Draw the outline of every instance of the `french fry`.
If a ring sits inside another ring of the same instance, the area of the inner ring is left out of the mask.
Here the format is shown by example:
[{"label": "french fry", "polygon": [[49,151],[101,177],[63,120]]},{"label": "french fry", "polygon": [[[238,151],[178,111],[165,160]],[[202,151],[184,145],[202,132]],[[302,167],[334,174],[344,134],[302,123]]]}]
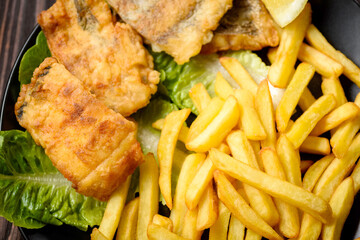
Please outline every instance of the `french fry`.
[{"label": "french fry", "polygon": [[355,167],[351,175],[352,179],[353,177],[354,185],[354,195],[356,195],[360,188],[360,163],[358,162]]},{"label": "french fry", "polygon": [[312,136],[308,136],[301,145],[299,149],[300,152],[304,153],[317,154],[322,155],[326,155],[330,154],[331,149],[329,140],[328,138]]},{"label": "french fry", "polygon": [[289,182],[299,186],[303,185],[302,184],[300,166],[300,158],[299,151],[295,149],[293,145],[287,138],[283,133],[279,138],[277,142],[276,149],[278,156],[282,166],[283,166],[286,177],[286,178]]},{"label": "french fry", "polygon": [[343,71],[343,66],[338,62],[312,47],[304,43],[301,44],[298,55],[298,59],[303,62],[306,62],[314,66],[316,70],[316,72],[323,76],[328,77],[335,76],[337,77],[341,75]]},{"label": "french fry", "polygon": [[184,109],[172,112],[166,116],[163,128],[161,132],[160,138],[158,144],[157,152],[158,156],[160,172],[159,179],[159,184],[160,190],[166,202],[166,203],[170,210],[172,207],[171,182],[171,172],[174,153],[179,134],[183,124],[191,112],[190,109]]},{"label": "french fry", "polygon": [[311,21],[311,9],[310,4],[307,4],[304,9],[295,20],[284,28],[282,32],[279,46],[278,53],[274,62],[269,69],[268,78],[273,86],[281,88],[285,88],[289,82],[291,73],[297,59],[298,54],[299,50],[304,38],[306,30],[309,25]]},{"label": "french fry", "polygon": [[206,89],[203,83],[197,83],[191,88],[189,92],[189,96],[194,104],[199,113],[201,112],[207,107],[211,100],[211,98]]},{"label": "french fry", "polygon": [[318,239],[321,232],[322,224],[322,223],[311,216],[311,215],[304,213],[302,217],[301,226],[300,232],[298,237],[297,240],[316,240]]},{"label": "french fry", "polygon": [[[186,143],[188,135],[189,129],[185,124],[181,127],[178,137],[178,141],[179,140],[184,143]],[[158,120],[153,123],[152,122],[152,127],[158,130],[162,130],[163,127],[165,122],[165,119],[158,119]]]},{"label": "french fry", "polygon": [[298,104],[301,109],[305,112],[316,100],[309,89],[309,88],[306,87],[303,92],[299,100]]},{"label": "french fry", "polygon": [[[280,215],[279,230],[285,237],[290,238],[294,238],[298,236],[300,228],[299,215],[298,211],[295,207],[288,204],[284,202],[278,198],[273,198]],[[263,148],[260,153],[261,158],[263,163],[265,172],[270,175],[278,178],[282,180],[286,181],[286,176],[284,170],[280,161],[277,156],[276,152],[270,148]]]},{"label": "french fry", "polygon": [[255,109],[254,100],[254,96],[249,91],[241,89],[235,89],[235,96],[239,104],[240,116],[239,127],[241,127],[245,133],[248,139],[253,140],[262,140],[266,139],[266,133],[263,127],[260,119]]},{"label": "french fry", "polygon": [[158,166],[154,157],[152,154],[147,154],[145,157],[145,163],[140,165],[139,188],[139,209],[137,225],[137,235],[136,239],[147,239],[147,231],[149,223],[151,223],[154,215],[158,212],[159,200],[159,184],[158,186],[159,173]]},{"label": "french fry", "polygon": [[286,129],[291,116],[295,109],[304,90],[314,75],[316,69],[311,65],[307,63],[300,63],[300,65],[298,66],[292,79],[288,85],[282,98],[276,110],[276,120],[277,128],[280,132],[284,132]]},{"label": "french fry", "polygon": [[325,132],[335,128],[345,121],[353,118],[359,115],[360,109],[357,105],[351,102],[348,102],[338,107],[331,112],[320,120],[311,132],[310,134],[314,136],[318,136]]},{"label": "french fry", "polygon": [[276,141],[276,137],[275,120],[273,104],[272,99],[269,88],[268,82],[269,81],[265,80],[259,84],[257,92],[255,99],[255,108],[260,119],[266,134],[266,138],[265,139],[261,141],[261,146],[264,147],[275,147]]},{"label": "french fry", "polygon": [[99,227],[99,231],[108,239],[113,239],[114,236],[119,223],[122,211],[124,207],[128,192],[129,186],[130,186],[131,176],[129,176],[112,194],[109,199],[101,222]]},{"label": "french fry", "polygon": [[326,156],[312,164],[306,172],[303,179],[303,188],[311,192],[316,184],[318,180],[321,176],[322,174],[329,165],[334,158],[334,155],[328,155]]},{"label": "french fry", "polygon": [[271,176],[253,168],[215,149],[211,149],[209,152],[210,158],[213,162],[216,168],[241,181],[267,193],[272,196],[280,199],[304,211],[309,213],[326,224],[331,218],[331,209],[327,202],[321,198],[307,191],[300,187],[290,183]]},{"label": "french fry", "polygon": [[219,60],[221,64],[238,84],[240,88],[248,90],[250,92],[254,95],[256,94],[257,88],[258,87],[256,83],[247,71],[241,64],[237,59],[229,57],[221,57]]},{"label": "french fry", "polygon": [[322,231],[321,238],[325,240],[333,240],[340,239],[342,229],[347,217],[350,212],[354,199],[354,188],[353,179],[350,177],[348,177],[338,186],[331,198],[329,202],[330,206],[331,206],[334,217],[334,221],[329,224],[324,224]]},{"label": "french fry", "polygon": [[245,234],[245,227],[232,213],[231,215],[228,233],[228,240],[244,240]]},{"label": "french fry", "polygon": [[218,171],[214,172],[214,177],[217,184],[217,189],[219,198],[230,211],[236,217],[248,228],[251,229],[261,235],[270,239],[282,239],[257,213],[252,209],[235,189],[222,172]]},{"label": "french fry", "polygon": [[202,153],[195,153],[187,156],[184,161],[180,172],[177,185],[175,191],[174,199],[173,204],[173,209],[171,210],[170,217],[173,223],[174,227],[173,231],[178,234],[180,234],[182,230],[183,224],[184,219],[187,211],[187,207],[185,203],[185,197],[187,189],[197,172],[201,165],[204,161],[206,156]]},{"label": "french fry", "polygon": [[196,240],[200,240],[203,232],[202,230],[198,231],[196,226],[198,213],[198,209],[196,208],[192,210],[188,210],[185,216],[183,229],[182,230],[181,236],[185,238]]},{"label": "french fry", "polygon": [[346,103],[347,101],[345,94],[340,82],[339,78],[335,76],[331,76],[329,77],[322,77],[322,79],[321,88],[324,95],[327,94],[332,94],[335,96],[337,103],[337,107],[338,107]]},{"label": "french fry", "polygon": [[219,202],[219,216],[217,220],[210,228],[209,236],[209,240],[226,240],[227,238],[228,228],[230,217],[230,212],[228,208],[221,202]]},{"label": "french fry", "polygon": [[247,229],[246,234],[245,240],[261,240],[262,238],[262,236],[256,233],[250,229]]},{"label": "french fry", "polygon": [[234,94],[234,90],[231,86],[225,79],[219,71],[216,76],[215,82],[214,86],[216,95],[218,96],[224,100],[226,100],[229,96]]},{"label": "french fry", "polygon": [[357,66],[349,59],[343,54],[339,51],[336,50],[326,39],[316,27],[312,24],[308,27],[306,34],[306,40],[314,47],[325,54],[338,61],[343,65],[344,69],[344,75],[350,79],[352,81],[358,86],[360,87],[360,70],[358,66]]},{"label": "french fry", "polygon": [[336,105],[336,101],[333,95],[325,95],[316,100],[317,101],[296,120],[294,124],[286,134],[288,138],[293,144],[295,148],[299,148],[300,146],[315,126],[321,119],[323,117],[333,109]]},{"label": "french fry", "polygon": [[171,240],[185,240],[187,239],[180,236],[179,236],[165,228],[161,226],[151,223],[148,225],[147,232],[148,239],[153,240],[164,240],[162,239]]},{"label": "french fry", "polygon": [[224,139],[227,135],[238,122],[239,116],[239,108],[236,100],[233,96],[229,96],[218,114],[213,120],[198,136],[186,143],[187,149],[198,152],[207,152],[210,148],[219,146]]},{"label": "french fry", "polygon": [[211,180],[200,200],[198,208],[198,213],[196,225],[197,230],[201,231],[211,227],[216,221],[218,217],[219,207],[219,202],[215,191],[214,191],[212,182]]},{"label": "french fry", "polygon": [[153,224],[161,226],[165,228],[170,231],[173,231],[173,222],[168,218],[159,214],[155,214],[152,221]]},{"label": "french fry", "polygon": [[103,234],[98,230],[100,229],[94,228],[92,231],[91,236],[91,240],[111,240],[108,238]]},{"label": "french fry", "polygon": [[137,220],[138,216],[139,202],[139,198],[137,197],[130,202],[124,207],[120,220],[118,230],[117,228],[116,240],[121,240],[119,239],[126,240],[130,240],[135,239],[136,235]]},{"label": "french fry", "polygon": [[308,169],[310,167],[313,165],[314,161],[310,160],[301,160],[300,162],[300,166],[301,172],[302,174],[306,174],[305,173]]},{"label": "french fry", "polygon": [[222,142],[224,143],[221,143],[218,147],[219,150],[227,154],[230,154],[231,152],[229,147],[226,143]]}]

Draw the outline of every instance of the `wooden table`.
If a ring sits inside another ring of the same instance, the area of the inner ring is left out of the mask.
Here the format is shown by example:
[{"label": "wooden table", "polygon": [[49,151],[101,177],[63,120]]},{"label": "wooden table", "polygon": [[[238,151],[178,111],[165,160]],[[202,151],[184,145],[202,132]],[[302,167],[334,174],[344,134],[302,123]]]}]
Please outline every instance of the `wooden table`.
[{"label": "wooden table", "polygon": [[[0,99],[2,99],[3,93],[9,74],[19,52],[22,46],[36,24],[36,17],[41,11],[50,7],[55,1],[53,0],[0,0]],[[3,218],[0,218],[0,239],[4,240],[8,239],[15,240],[23,239],[17,227],[7,221]]]}]

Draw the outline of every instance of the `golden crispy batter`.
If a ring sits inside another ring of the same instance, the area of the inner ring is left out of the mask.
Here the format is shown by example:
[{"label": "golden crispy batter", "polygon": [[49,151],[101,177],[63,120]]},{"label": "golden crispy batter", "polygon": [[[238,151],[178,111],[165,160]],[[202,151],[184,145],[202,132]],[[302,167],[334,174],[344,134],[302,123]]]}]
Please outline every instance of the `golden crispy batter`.
[{"label": "golden crispy batter", "polygon": [[151,56],[143,46],[141,37],[128,25],[124,23],[115,22],[108,5],[102,0],[58,0],[53,6],[38,16],[38,21],[47,39],[52,55],[58,59],[71,73],[84,82],[87,88],[109,107],[125,116],[129,116],[137,110],[147,105],[152,94],[156,92],[159,79],[159,73],[153,70],[153,60]]},{"label": "golden crispy batter", "polygon": [[232,0],[108,0],[108,2],[118,13],[122,19],[129,24],[143,36],[152,44],[153,50],[162,50],[174,57],[175,61],[179,64],[185,63],[193,56],[197,55],[200,51],[202,45],[209,42],[212,37],[212,31],[216,29],[221,18],[232,5]]},{"label": "golden crispy batter", "polygon": [[140,144],[136,141],[136,124],[126,119],[120,114],[110,109],[84,88],[83,83],[75,77],[53,58],[47,58],[34,72],[31,84],[23,85],[17,102],[15,106],[15,113],[18,121],[32,136],[36,143],[41,145],[57,169],[68,179],[72,182],[74,187],[79,193],[106,201],[111,194],[135,169],[143,160]]},{"label": "golden crispy batter", "polygon": [[234,0],[233,4],[233,8],[228,11],[221,20],[219,27],[215,30],[213,38],[211,42],[202,47],[202,53],[211,53],[226,50],[238,50],[242,49],[253,50],[259,50],[265,47],[278,45],[279,41],[279,36],[274,23],[261,0]]}]

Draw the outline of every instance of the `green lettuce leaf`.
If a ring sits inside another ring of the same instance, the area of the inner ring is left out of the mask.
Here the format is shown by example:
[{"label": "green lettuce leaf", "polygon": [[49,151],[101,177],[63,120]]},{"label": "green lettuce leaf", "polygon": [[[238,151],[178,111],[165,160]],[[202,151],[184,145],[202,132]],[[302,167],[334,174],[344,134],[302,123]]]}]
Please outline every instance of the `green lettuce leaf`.
[{"label": "green lettuce leaf", "polygon": [[89,197],[86,197],[78,193],[71,187],[71,183],[54,167],[42,148],[35,144],[29,133],[16,130],[0,131],[0,215],[4,217],[18,226],[28,228],[39,228],[47,224],[61,225],[64,223],[85,230],[90,226],[99,225],[106,205],[106,202],[101,202]]},{"label": "green lettuce leaf", "polygon": [[30,83],[34,71],[43,61],[46,57],[51,57],[51,53],[48,47],[46,38],[42,31],[38,34],[38,35],[36,39],[36,44],[27,50],[21,60],[19,70],[19,75],[18,79],[19,79],[21,85]]}]

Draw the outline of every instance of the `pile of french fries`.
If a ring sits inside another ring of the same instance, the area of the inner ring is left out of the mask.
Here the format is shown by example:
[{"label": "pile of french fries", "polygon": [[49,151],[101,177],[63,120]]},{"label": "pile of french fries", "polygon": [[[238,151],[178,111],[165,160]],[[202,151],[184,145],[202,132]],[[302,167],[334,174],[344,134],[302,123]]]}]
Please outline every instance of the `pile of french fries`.
[{"label": "pile of french fries", "polygon": [[[338,77],[343,74],[360,87],[360,69],[340,52],[335,50],[311,22],[311,8],[308,3],[302,13],[291,23],[281,30],[281,41],[277,49],[269,49],[268,56],[271,65],[267,79],[257,85],[242,65],[235,58],[221,57],[220,62],[241,88],[233,89],[220,73],[216,76],[215,87],[216,96],[211,98],[202,83],[194,85],[189,94],[199,112],[198,116],[188,128],[185,122],[191,111],[187,109],[172,112],[165,118],[153,123],[154,128],[162,130],[158,148],[158,165],[153,155],[147,154],[145,163],[140,166],[139,196],[125,205],[130,178],[114,193],[109,201],[99,229],[94,229],[91,239],[113,239],[117,230],[116,239],[200,239],[205,229],[209,229],[209,239],[223,240],[260,239],[264,237],[270,239],[340,239],[342,227],[350,211],[354,198],[360,187],[360,163],[356,164],[360,154],[360,104],[360,93],[353,102],[348,102]],[[171,176],[174,152],[178,140],[183,142],[188,150],[192,151],[183,162],[175,192],[171,192]],[[316,72],[322,76],[322,96],[316,100],[307,86]],[[287,88],[278,106],[274,109],[269,89],[269,83],[276,87]],[[169,217],[158,215],[159,189],[171,212]],[[300,153],[310,153],[324,156],[319,160],[315,161],[300,158]],[[298,119],[292,120],[297,105],[304,111]],[[330,139],[320,135],[330,131]],[[296,65],[298,59],[301,63]]]}]

